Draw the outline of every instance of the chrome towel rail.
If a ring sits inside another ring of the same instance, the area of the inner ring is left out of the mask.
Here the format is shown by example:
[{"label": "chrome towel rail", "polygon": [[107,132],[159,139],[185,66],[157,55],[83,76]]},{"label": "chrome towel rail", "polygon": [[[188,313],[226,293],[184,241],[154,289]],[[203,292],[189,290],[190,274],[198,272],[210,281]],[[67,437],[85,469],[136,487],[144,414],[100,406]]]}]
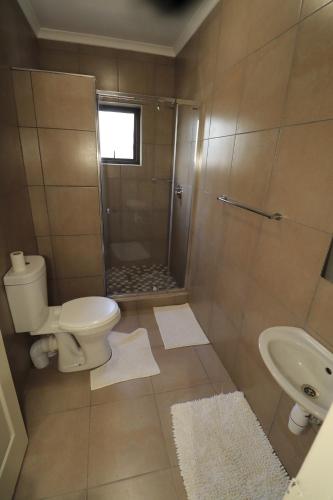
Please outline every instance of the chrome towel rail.
[{"label": "chrome towel rail", "polygon": [[224,195],[222,195],[217,198],[217,200],[230,205],[252,212],[267,218],[271,220],[280,220],[284,217],[279,213],[269,213],[262,211],[262,210],[251,207],[243,203],[238,202]]}]

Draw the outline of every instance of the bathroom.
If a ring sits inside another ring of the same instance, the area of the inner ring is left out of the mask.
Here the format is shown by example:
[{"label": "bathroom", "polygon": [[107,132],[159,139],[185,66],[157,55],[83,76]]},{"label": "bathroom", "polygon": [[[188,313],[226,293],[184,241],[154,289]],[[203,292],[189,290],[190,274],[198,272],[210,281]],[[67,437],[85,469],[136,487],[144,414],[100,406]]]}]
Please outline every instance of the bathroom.
[{"label": "bathroom", "polygon": [[[185,489],[173,439],[170,408],[180,403],[242,392],[290,479],[296,477],[321,427],[313,420],[299,436],[289,431],[288,420],[295,401],[272,376],[257,345],[261,332],[277,325],[300,328],[332,353],[333,255],[333,169],[331,165],[333,121],[333,2],[325,0],[198,0],[178,10],[158,10],[163,3],[144,0],[86,2],[78,8],[78,1],[2,0],[1,32],[0,205],[0,329],[8,360],[27,437],[16,477],[11,478],[15,500],[191,499]],[[62,374],[56,367],[56,357],[50,359],[50,366],[40,370],[33,367],[30,355],[33,336],[16,332],[3,279],[11,267],[10,253],[18,251],[46,259],[48,306],[56,308],[72,300],[92,297],[107,298],[118,304],[121,317],[113,329],[123,335],[145,328],[160,373],[91,390],[88,370]],[[210,343],[165,350],[153,308],[188,305]],[[136,122],[138,155],[128,163],[103,156],[101,112],[107,108],[131,115]],[[133,12],[124,11],[132,5],[139,22],[133,24]],[[269,220],[265,215],[282,214]],[[0,424],[6,423],[0,410]]]}]

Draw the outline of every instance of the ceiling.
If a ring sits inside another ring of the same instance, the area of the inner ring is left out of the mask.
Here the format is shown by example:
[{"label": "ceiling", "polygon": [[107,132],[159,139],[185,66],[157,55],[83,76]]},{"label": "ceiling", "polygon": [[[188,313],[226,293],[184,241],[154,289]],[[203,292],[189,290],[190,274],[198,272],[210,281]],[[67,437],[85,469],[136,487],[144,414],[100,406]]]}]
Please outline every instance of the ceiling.
[{"label": "ceiling", "polygon": [[172,56],[178,53],[218,2],[218,0],[192,0],[184,9],[168,12],[157,7],[160,2],[149,0],[17,0],[38,38],[42,38],[118,48]]}]

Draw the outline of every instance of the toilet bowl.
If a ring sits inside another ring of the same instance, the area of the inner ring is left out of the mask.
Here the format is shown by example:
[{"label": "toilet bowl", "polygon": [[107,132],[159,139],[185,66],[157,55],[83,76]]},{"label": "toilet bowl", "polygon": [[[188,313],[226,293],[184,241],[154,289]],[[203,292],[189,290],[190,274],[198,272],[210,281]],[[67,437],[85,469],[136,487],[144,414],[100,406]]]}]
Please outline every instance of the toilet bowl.
[{"label": "toilet bowl", "polygon": [[58,369],[63,372],[68,372],[92,369],[103,364],[111,358],[111,348],[108,341],[108,335],[113,327],[119,322],[121,315],[119,307],[114,300],[104,297],[87,297],[75,299],[67,302],[60,306],[49,307],[47,301],[46,272],[45,262],[42,256],[26,256],[27,265],[25,271],[15,272],[12,267],[3,278],[16,333],[29,332],[33,336],[40,336],[39,340],[32,345],[30,352],[33,363],[38,368],[43,368],[48,365],[50,354],[58,350]]}]

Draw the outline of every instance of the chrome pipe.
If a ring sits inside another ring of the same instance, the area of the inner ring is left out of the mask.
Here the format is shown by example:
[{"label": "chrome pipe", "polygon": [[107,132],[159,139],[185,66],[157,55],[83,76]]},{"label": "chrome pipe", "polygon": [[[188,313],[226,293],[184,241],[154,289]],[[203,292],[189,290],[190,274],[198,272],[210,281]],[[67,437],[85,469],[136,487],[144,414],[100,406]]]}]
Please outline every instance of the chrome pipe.
[{"label": "chrome pipe", "polygon": [[284,217],[279,213],[268,213],[256,208],[251,207],[243,203],[241,203],[230,198],[224,195],[222,195],[217,198],[217,200],[222,202],[223,203],[231,205],[251,212],[272,220],[280,220]]}]

